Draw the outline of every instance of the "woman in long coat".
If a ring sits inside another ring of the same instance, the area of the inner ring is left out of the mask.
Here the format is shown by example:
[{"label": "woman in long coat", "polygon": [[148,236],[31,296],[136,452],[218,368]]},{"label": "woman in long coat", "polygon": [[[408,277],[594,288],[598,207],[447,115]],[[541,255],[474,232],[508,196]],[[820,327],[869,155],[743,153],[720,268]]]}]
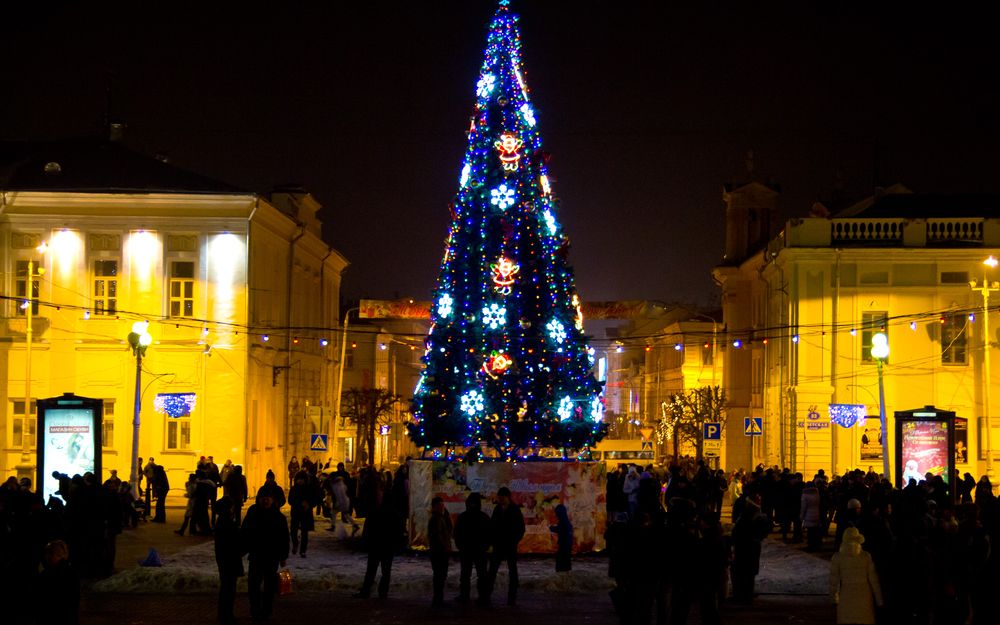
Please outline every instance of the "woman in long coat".
[{"label": "woman in long coat", "polygon": [[832,558],[830,566],[830,588],[833,601],[837,608],[837,625],[851,624],[856,625],[874,625],[876,621],[875,606],[881,607],[883,603],[880,585],[873,561],[870,555],[860,548],[865,539],[855,527],[849,527],[844,532],[840,549]]}]

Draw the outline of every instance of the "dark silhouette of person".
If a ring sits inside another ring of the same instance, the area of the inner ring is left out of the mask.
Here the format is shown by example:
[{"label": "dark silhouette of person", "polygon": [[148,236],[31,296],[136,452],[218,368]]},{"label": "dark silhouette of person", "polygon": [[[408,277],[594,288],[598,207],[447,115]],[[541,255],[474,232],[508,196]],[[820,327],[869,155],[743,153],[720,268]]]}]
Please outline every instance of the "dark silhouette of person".
[{"label": "dark silhouette of person", "polygon": [[568,511],[565,505],[560,504],[555,509],[557,524],[550,526],[550,531],[556,534],[557,540],[557,549],[555,566],[556,572],[561,572],[570,571],[572,567],[571,554],[574,537],[572,524],[569,519]]},{"label": "dark silhouette of person", "polygon": [[770,520],[761,510],[760,504],[761,498],[759,493],[754,492],[747,497],[742,512],[732,528],[731,539],[733,550],[732,575],[733,598],[736,601],[750,602],[753,598],[755,579],[759,571],[762,539],[770,532]]},{"label": "dark silhouette of person", "polygon": [[156,502],[155,515],[151,522],[162,523],[166,523],[165,508],[166,498],[170,488],[168,478],[165,470],[162,465],[154,465],[152,473],[151,489],[156,498]]},{"label": "dark silhouette of person", "polygon": [[248,589],[251,617],[256,620],[264,620],[271,617],[274,597],[278,587],[278,568],[285,565],[289,551],[289,532],[287,520],[278,508],[271,494],[262,488],[256,499],[256,503],[249,508],[240,531],[240,537],[243,551],[249,554]]},{"label": "dark silhouette of person", "polygon": [[248,488],[246,478],[243,473],[243,469],[241,465],[235,465],[232,470],[225,479],[223,486],[223,495],[229,497],[232,502],[236,522],[240,523],[242,519],[242,510],[248,497]]},{"label": "dark silhouette of person", "polygon": [[472,569],[475,568],[477,579],[477,598],[481,599],[486,596],[485,586],[487,579],[487,553],[490,546],[490,518],[481,508],[481,495],[474,491],[465,499],[466,510],[458,515],[454,530],[454,539],[459,552],[460,568],[460,592],[457,598],[459,602],[468,602],[470,598]]},{"label": "dark silhouette of person", "polygon": [[497,492],[497,503],[491,516],[491,534],[493,550],[489,562],[488,579],[485,596],[480,599],[481,603],[488,606],[495,584],[497,573],[502,562],[506,562],[508,569],[508,590],[507,605],[516,605],[517,594],[519,583],[517,564],[517,552],[518,544],[525,534],[524,520],[519,506],[512,501],[510,488],[502,487]]},{"label": "dark silhouette of person", "polygon": [[377,590],[380,600],[387,597],[390,583],[392,563],[396,546],[402,534],[402,522],[393,505],[392,496],[384,496],[383,490],[377,490],[362,531],[362,542],[368,553],[366,570],[363,583],[359,592],[353,595],[357,598],[368,598],[374,585],[376,572],[381,568],[381,574]]},{"label": "dark silhouette of person", "polygon": [[315,529],[315,523],[313,509],[319,500],[319,492],[314,478],[304,470],[300,470],[296,476],[288,495],[288,502],[290,507],[291,527],[292,553],[298,553],[302,557],[306,557],[309,541],[309,533]]},{"label": "dark silhouette of person", "polygon": [[428,539],[433,578],[433,590],[432,607],[441,607],[445,605],[443,595],[448,572],[453,530],[451,515],[447,510],[442,497],[433,497],[432,502],[431,514],[428,523]]},{"label": "dark silhouette of person", "polygon": [[[43,569],[37,580],[37,608],[34,612],[39,625],[76,625],[79,621],[80,583],[79,577],[69,560],[69,549],[63,540],[55,540],[45,545],[42,555]],[[15,603],[24,599],[12,598]]]},{"label": "dark silhouette of person", "polygon": [[265,482],[258,490],[257,495],[258,497],[263,493],[270,495],[276,508],[280,509],[285,505],[286,501],[285,493],[281,486],[276,483],[274,471],[269,469],[266,474]]},{"label": "dark silhouette of person", "polygon": [[240,540],[240,529],[235,516],[235,507],[232,500],[227,495],[215,501],[214,512],[217,518],[214,534],[214,547],[220,582],[218,598],[218,621],[224,625],[235,623],[234,607],[237,581],[244,573]]}]

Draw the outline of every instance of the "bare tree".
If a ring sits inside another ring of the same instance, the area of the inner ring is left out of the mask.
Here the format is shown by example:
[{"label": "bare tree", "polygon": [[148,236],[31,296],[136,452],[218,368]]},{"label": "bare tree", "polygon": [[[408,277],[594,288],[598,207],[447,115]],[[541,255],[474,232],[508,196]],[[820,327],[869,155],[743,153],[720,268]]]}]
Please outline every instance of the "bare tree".
[{"label": "bare tree", "polygon": [[684,393],[674,394],[661,406],[661,418],[657,425],[657,432],[662,438],[672,438],[674,458],[678,458],[680,447],[683,443],[691,443],[696,449],[696,459],[701,460],[703,455],[703,427],[706,422],[725,422],[725,408],[727,401],[725,391],[718,386],[705,386],[689,390]]},{"label": "bare tree", "polygon": [[365,389],[351,388],[346,391],[342,400],[342,415],[356,425],[356,436],[359,443],[359,456],[362,460],[374,464],[376,434],[381,426],[390,424],[392,414],[397,403],[401,401],[401,397],[381,388]]}]

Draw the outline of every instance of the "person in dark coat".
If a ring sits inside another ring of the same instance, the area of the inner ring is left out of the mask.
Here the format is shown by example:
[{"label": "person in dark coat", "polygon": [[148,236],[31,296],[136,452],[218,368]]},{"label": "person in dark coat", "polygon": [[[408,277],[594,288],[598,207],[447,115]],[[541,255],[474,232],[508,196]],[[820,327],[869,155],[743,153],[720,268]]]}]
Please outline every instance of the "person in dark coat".
[{"label": "person in dark coat", "polygon": [[274,597],[278,587],[278,568],[285,565],[289,551],[289,533],[287,519],[280,511],[271,494],[265,491],[258,493],[256,503],[249,508],[240,531],[240,537],[243,551],[249,554],[248,591],[251,615],[256,620],[268,619],[271,615]]},{"label": "person in dark coat", "polygon": [[550,526],[550,531],[556,534],[557,538],[557,549],[555,567],[557,572],[561,572],[570,571],[572,567],[571,558],[571,553],[574,539],[573,528],[568,516],[568,511],[565,505],[559,504],[555,509],[557,524]]},{"label": "person in dark coat", "polygon": [[267,494],[271,497],[276,508],[280,509],[285,505],[286,501],[285,493],[281,486],[276,483],[274,471],[269,469],[266,474],[266,479],[264,484],[258,489],[257,498],[263,493]]},{"label": "person in dark coat", "polygon": [[448,572],[453,530],[451,515],[447,510],[442,497],[433,497],[432,502],[431,514],[428,523],[428,540],[433,576],[433,590],[432,607],[441,607],[445,605],[443,595]]},{"label": "person in dark coat", "polygon": [[454,532],[455,544],[459,551],[460,567],[460,592],[457,598],[459,602],[468,602],[470,598],[471,582],[471,574],[474,567],[477,575],[477,594],[480,599],[486,597],[485,586],[487,578],[487,554],[490,544],[490,518],[481,508],[481,495],[474,491],[466,498],[466,510],[457,516]]},{"label": "person in dark coat", "polygon": [[353,596],[357,598],[368,598],[374,585],[376,573],[381,566],[381,575],[378,586],[378,597],[384,600],[388,595],[394,551],[402,532],[402,521],[394,507],[391,496],[383,496],[383,492],[379,490],[365,521],[362,533],[362,541],[368,553],[366,571],[362,587],[358,593]]},{"label": "person in dark coat", "polygon": [[218,597],[218,620],[222,625],[235,623],[234,607],[236,595],[237,578],[244,574],[239,533],[240,529],[235,517],[235,508],[231,499],[226,495],[215,502],[214,512],[217,519],[214,535],[215,556],[219,572],[220,585]]},{"label": "person in dark coat", "polygon": [[731,540],[733,548],[732,576],[733,597],[735,601],[751,601],[754,595],[755,578],[759,571],[762,539],[769,533],[771,521],[760,509],[760,493],[752,493],[747,497],[743,511],[735,523],[731,533]]},{"label": "person in dark coat", "polygon": [[304,470],[300,470],[296,476],[293,485],[288,494],[288,502],[290,507],[291,527],[292,553],[298,553],[304,558],[308,549],[309,533],[315,529],[313,509],[319,500],[319,493],[315,483],[315,479]]},{"label": "person in dark coat", "polygon": [[166,523],[165,510],[165,506],[166,498],[170,488],[168,478],[165,470],[162,465],[154,465],[152,472],[152,479],[150,485],[156,500],[155,515],[151,522],[162,523]]},{"label": "person in dark coat", "polygon": [[508,605],[515,605],[519,583],[517,564],[517,552],[518,544],[525,534],[524,520],[519,506],[511,501],[511,491],[506,487],[500,487],[497,492],[497,502],[491,517],[491,534],[493,550],[489,562],[488,579],[485,596],[479,602],[488,606],[495,584],[497,573],[502,562],[506,562],[508,569]]},{"label": "person in dark coat", "polygon": [[[69,560],[69,550],[65,542],[57,540],[45,545],[43,553],[43,570],[37,578],[37,594],[36,599],[38,608],[35,612],[38,625],[76,625],[79,621],[80,580]],[[21,600],[14,598],[15,603]]]},{"label": "person in dark coat", "polygon": [[241,465],[235,465],[226,477],[223,486],[223,495],[229,497],[232,502],[235,519],[238,525],[242,519],[242,510],[248,497],[248,488],[246,479]]}]

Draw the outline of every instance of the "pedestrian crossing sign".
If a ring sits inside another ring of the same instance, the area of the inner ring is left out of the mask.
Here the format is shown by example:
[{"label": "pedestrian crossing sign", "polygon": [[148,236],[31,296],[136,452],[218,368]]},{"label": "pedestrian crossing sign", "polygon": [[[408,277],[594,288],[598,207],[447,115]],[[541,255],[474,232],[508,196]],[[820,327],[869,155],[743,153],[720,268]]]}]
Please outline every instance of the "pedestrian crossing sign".
[{"label": "pedestrian crossing sign", "polygon": [[328,435],[324,434],[312,433],[310,441],[310,451],[328,451]]},{"label": "pedestrian crossing sign", "polygon": [[750,417],[748,418],[744,418],[744,427],[746,436],[762,436],[763,430],[762,417]]}]

